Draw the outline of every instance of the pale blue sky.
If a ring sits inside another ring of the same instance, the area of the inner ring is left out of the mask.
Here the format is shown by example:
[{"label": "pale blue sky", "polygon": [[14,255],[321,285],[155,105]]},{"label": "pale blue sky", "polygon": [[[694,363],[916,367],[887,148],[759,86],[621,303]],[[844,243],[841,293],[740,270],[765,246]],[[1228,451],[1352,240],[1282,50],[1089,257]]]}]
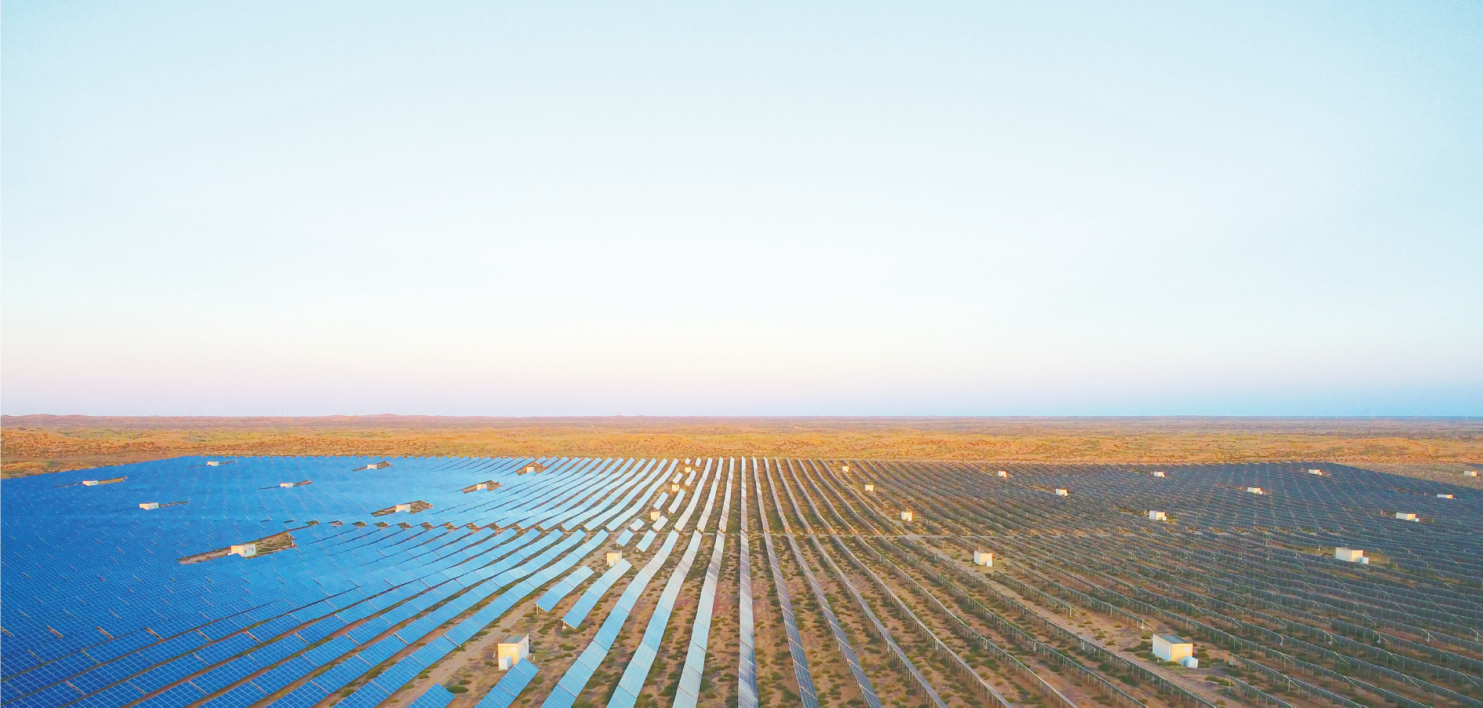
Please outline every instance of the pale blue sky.
[{"label": "pale blue sky", "polygon": [[0,406],[8,414],[1071,414],[1479,415],[1483,406],[1483,2],[825,2],[667,3],[6,2],[3,7],[3,328]]}]

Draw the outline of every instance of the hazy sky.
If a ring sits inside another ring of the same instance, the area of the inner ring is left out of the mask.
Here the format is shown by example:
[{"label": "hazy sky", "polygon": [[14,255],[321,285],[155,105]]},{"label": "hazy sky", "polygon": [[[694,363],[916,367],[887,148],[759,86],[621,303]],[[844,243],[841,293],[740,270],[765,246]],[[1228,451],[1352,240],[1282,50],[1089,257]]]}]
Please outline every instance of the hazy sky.
[{"label": "hazy sky", "polygon": [[670,2],[5,2],[3,7],[3,329],[0,404],[6,414],[1159,414],[1482,415],[1483,390],[1483,2]]}]

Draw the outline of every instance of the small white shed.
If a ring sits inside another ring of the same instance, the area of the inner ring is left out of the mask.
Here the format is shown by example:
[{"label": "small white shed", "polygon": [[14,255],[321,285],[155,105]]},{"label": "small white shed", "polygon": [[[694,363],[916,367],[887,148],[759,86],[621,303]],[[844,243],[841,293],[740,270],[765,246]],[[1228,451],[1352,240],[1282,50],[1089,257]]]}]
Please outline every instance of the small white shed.
[{"label": "small white shed", "polygon": [[208,461],[206,462],[206,466],[208,466],[215,467],[220,465],[220,461],[216,461],[212,460],[214,461]]},{"label": "small white shed", "polygon": [[297,485],[292,482],[283,482],[278,485],[282,488],[291,488]]},{"label": "small white shed", "polygon": [[97,480],[84,480],[81,485],[88,486],[97,486],[101,483]]},{"label": "small white shed", "polygon": [[1158,478],[1162,478],[1166,477],[1165,472],[1161,471],[1153,471],[1153,476]]},{"label": "small white shed", "polygon": [[1069,496],[1069,490],[1062,488],[1057,488],[1054,493],[1058,496]]},{"label": "small white shed", "polygon": [[1323,470],[1319,469],[1310,469],[1306,471],[1310,474],[1318,476],[1324,476],[1327,474]]},{"label": "small white shed", "polygon": [[257,552],[255,541],[254,543],[236,544],[231,545],[229,551],[229,555],[238,555],[245,558],[255,556]]},{"label": "small white shed", "polygon": [[410,512],[412,508],[412,503],[404,503],[395,505],[395,512]]},{"label": "small white shed", "polygon": [[1162,511],[1148,510],[1148,516],[1149,520],[1160,521],[1167,521],[1166,513]]},{"label": "small white shed", "polygon": [[901,511],[901,520],[904,522],[912,522],[914,518],[913,511]]},{"label": "small white shed", "polygon": [[1259,487],[1247,487],[1245,491],[1253,494],[1260,495],[1264,495],[1265,493],[1263,489]]},{"label": "small white shed", "polygon": [[1417,515],[1415,513],[1395,512],[1395,518],[1399,520],[1418,521]]},{"label": "small white shed", "polygon": [[992,568],[993,566],[993,553],[985,551],[975,551],[973,556],[974,564]]},{"label": "small white shed", "polygon": [[612,567],[618,564],[622,559],[622,553],[615,551],[606,552],[606,563],[608,567]]},{"label": "small white shed", "polygon": [[497,658],[499,669],[503,671],[507,671],[520,661],[524,659],[529,655],[530,643],[528,635],[509,635],[497,644]]},{"label": "small white shed", "polygon": [[1335,558],[1339,560],[1350,562],[1359,562],[1364,556],[1364,551],[1359,549],[1352,549],[1344,547],[1338,547],[1335,552]]},{"label": "small white shed", "polygon": [[1187,657],[1193,657],[1193,644],[1175,635],[1167,635],[1155,634],[1152,640],[1153,653],[1161,660],[1171,662],[1177,662]]},{"label": "small white shed", "polygon": [[1465,477],[1478,477],[1479,475],[1478,471],[1474,470],[1468,470],[1461,473]]},{"label": "small white shed", "polygon": [[147,510],[157,509],[160,505],[156,502],[147,502],[145,503],[140,503],[139,508]]},{"label": "small white shed", "polygon": [[658,510],[650,510],[649,517],[651,522],[657,522],[661,516],[661,512]]},{"label": "small white shed", "polygon": [[867,483],[864,487],[866,492],[875,492],[875,485],[871,483]]},{"label": "small white shed", "polygon": [[996,475],[1001,478],[1009,478],[1009,473],[1005,470],[999,470]]},{"label": "small white shed", "polygon": [[1451,499],[1455,498],[1453,494],[1442,494],[1436,494],[1436,498]]}]

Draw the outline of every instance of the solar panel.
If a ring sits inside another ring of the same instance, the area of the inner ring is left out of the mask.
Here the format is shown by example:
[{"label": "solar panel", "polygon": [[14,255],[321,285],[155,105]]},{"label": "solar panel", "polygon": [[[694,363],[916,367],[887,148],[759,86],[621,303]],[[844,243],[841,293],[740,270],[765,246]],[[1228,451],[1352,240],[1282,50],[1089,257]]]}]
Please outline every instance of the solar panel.
[{"label": "solar panel", "polygon": [[523,660],[513,665],[506,674],[477,705],[480,708],[509,708],[533,679],[540,669],[528,660]]},{"label": "solar panel", "polygon": [[575,588],[596,572],[588,566],[580,566],[552,588],[537,601],[537,607],[545,612],[549,612]]},{"label": "solar panel", "polygon": [[719,581],[721,563],[726,540],[723,532],[717,532],[713,545],[712,555],[700,597],[679,685],[674,701],[675,708],[695,708],[698,703],[711,624],[712,614],[716,597],[716,587]]},{"label": "solar panel", "polygon": [[613,584],[633,566],[625,559],[621,559],[601,575],[579,598],[563,617],[563,621],[569,626],[574,628],[579,627],[586,616]]},{"label": "solar panel", "polygon": [[739,604],[738,708],[757,708],[758,702],[752,583],[750,571],[750,546],[748,534],[748,510],[747,459],[743,458],[740,479],[740,496],[739,575],[738,606]]}]

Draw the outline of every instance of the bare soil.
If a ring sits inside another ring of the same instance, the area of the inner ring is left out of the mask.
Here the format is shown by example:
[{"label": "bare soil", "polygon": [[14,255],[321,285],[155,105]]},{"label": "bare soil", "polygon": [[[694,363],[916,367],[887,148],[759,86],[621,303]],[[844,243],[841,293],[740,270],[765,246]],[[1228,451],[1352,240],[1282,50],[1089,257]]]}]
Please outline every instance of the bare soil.
[{"label": "bare soil", "polygon": [[778,456],[818,458],[1160,463],[1302,460],[1403,465],[1392,471],[1406,475],[1413,464],[1427,466],[1418,472],[1442,474],[1483,466],[1483,418],[1233,418],[1211,417],[1082,418],[997,417],[993,418],[676,418],[640,417],[564,418],[491,418],[382,415],[288,418],[27,416],[0,416],[0,466],[8,477],[192,455],[543,456]]}]

